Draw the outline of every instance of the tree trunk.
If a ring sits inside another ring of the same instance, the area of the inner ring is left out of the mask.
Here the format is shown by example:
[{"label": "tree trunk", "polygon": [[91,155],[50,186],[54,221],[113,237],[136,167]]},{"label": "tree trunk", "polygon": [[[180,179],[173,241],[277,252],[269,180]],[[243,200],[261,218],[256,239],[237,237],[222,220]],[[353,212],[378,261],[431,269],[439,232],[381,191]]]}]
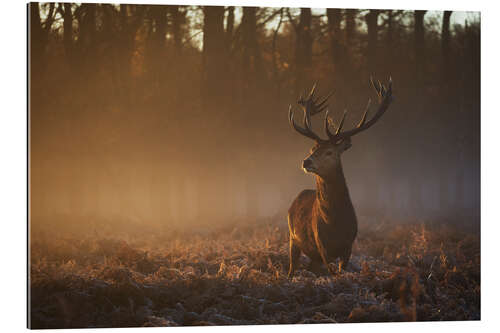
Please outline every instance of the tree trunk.
[{"label": "tree trunk", "polygon": [[40,15],[40,8],[39,3],[29,3],[30,13],[30,32],[31,62],[32,70],[38,71],[42,69],[45,55],[45,47],[47,44],[49,35],[54,19],[55,3],[50,3],[49,11],[46,20],[42,23]]},{"label": "tree trunk", "polygon": [[353,49],[354,41],[356,37],[356,16],[358,11],[355,9],[345,9],[345,41],[344,45],[345,49],[344,66],[343,64],[344,70],[348,73],[350,73],[353,66],[353,62],[351,60],[351,53]]},{"label": "tree trunk", "polygon": [[224,75],[226,67],[226,54],[224,44],[224,37],[225,33],[224,28],[224,7],[218,6],[205,6],[203,10],[204,11],[203,44],[203,83],[202,94],[204,106],[217,105],[223,102],[221,92],[224,92],[226,87]]},{"label": "tree trunk", "polygon": [[96,4],[84,3],[80,7],[76,16],[78,20],[79,32],[77,46],[78,50],[75,50],[75,55],[78,55],[78,59],[74,60],[81,65],[77,67],[79,71],[78,75],[84,78],[89,76],[92,72],[91,67],[95,67],[96,55],[95,53],[97,49],[94,44],[96,40]]},{"label": "tree trunk", "polygon": [[380,10],[370,10],[366,17],[365,17],[367,25],[368,35],[368,50],[367,54],[368,62],[368,72],[372,74],[377,74],[373,72],[377,69],[378,57],[378,17],[380,13]]},{"label": "tree trunk", "polygon": [[331,53],[334,65],[335,72],[337,72],[337,68],[342,68],[342,60],[341,51],[342,45],[341,34],[341,30],[340,26],[342,18],[342,14],[341,9],[335,9],[327,8],[327,14],[328,22],[331,47]]},{"label": "tree trunk", "polygon": [[144,21],[143,17],[145,6],[141,6],[126,4],[120,4],[119,19],[120,33],[116,36],[117,40],[117,44],[116,47],[118,56],[116,65],[120,83],[119,95],[123,103],[122,108],[128,108],[134,93],[134,90],[131,86],[132,81],[131,70],[131,64],[134,51],[135,41],[138,28]]},{"label": "tree trunk", "polygon": [[166,70],[167,70],[166,65],[169,59],[165,59],[167,55],[165,50],[167,27],[167,13],[168,7],[160,5],[158,6],[152,6],[152,18],[154,25],[153,39],[148,53],[149,73],[153,90],[158,96],[162,96],[164,85],[164,79],[167,75]]},{"label": "tree trunk", "polygon": [[425,41],[424,32],[425,34],[424,25],[424,17],[427,11],[423,10],[415,10],[414,13],[414,39],[415,61],[415,76],[417,88],[418,90],[422,87],[423,73],[425,61]]},{"label": "tree trunk", "polygon": [[65,52],[66,59],[72,69],[75,65],[73,57],[73,16],[70,3],[64,3],[63,5],[59,4],[63,9],[63,41]]},{"label": "tree trunk", "polygon": [[39,3],[35,2],[29,4],[30,10],[30,30],[32,41],[32,43],[36,41],[41,41],[42,29],[40,14],[40,10]]},{"label": "tree trunk", "polygon": [[308,78],[312,63],[312,48],[313,40],[311,34],[312,13],[310,8],[301,8],[299,22],[297,28],[297,36],[295,53],[296,67],[296,75],[295,94],[298,94],[304,86],[309,85]]},{"label": "tree trunk", "polygon": [[443,66],[443,82],[448,82],[451,73],[450,58],[450,18],[453,11],[444,11],[443,16],[442,24],[441,41],[442,52]]},{"label": "tree trunk", "polygon": [[161,48],[164,46],[166,40],[167,20],[167,7],[162,5],[157,6],[153,6],[152,8],[154,24],[155,27],[154,36],[155,43]]},{"label": "tree trunk", "polygon": [[227,21],[226,28],[226,47],[229,53],[231,50],[233,38],[235,17],[234,15],[235,7],[233,6],[229,6],[228,9]]},{"label": "tree trunk", "polygon": [[172,29],[172,33],[174,41],[174,44],[177,55],[180,55],[182,51],[182,39],[181,28],[182,14],[179,9],[180,6],[176,5],[172,5],[168,7],[170,12]]},{"label": "tree trunk", "polygon": [[243,7],[243,14],[241,23],[242,39],[242,46],[243,50],[242,59],[242,71],[244,74],[244,83],[243,91],[246,91],[251,94],[259,80],[262,71],[262,67],[259,48],[258,49],[257,34],[257,20],[256,15],[258,7]]},{"label": "tree trunk", "polygon": [[[392,10],[388,10],[387,13],[387,28],[386,43],[388,50],[392,50],[393,45],[394,41],[394,11]],[[389,52],[390,56],[391,52]]]},{"label": "tree trunk", "polygon": [[96,25],[96,4],[89,3],[85,3],[81,5],[83,16],[81,20],[79,41],[83,44],[82,47],[87,50],[91,48],[91,44],[95,41]]},{"label": "tree trunk", "polygon": [[43,51],[45,43],[43,39],[43,32],[41,23],[39,2],[34,2],[29,4],[30,10],[30,60],[30,67],[31,75],[34,75],[38,76],[39,71],[42,66],[41,65],[43,57]]},{"label": "tree trunk", "polygon": [[283,20],[284,8],[281,8],[280,13],[280,18],[276,28],[273,33],[272,46],[272,53],[273,75],[274,81],[276,84],[276,89],[278,97],[280,95],[281,81],[279,77],[278,66],[277,56],[277,52],[276,47],[278,34],[280,30]]},{"label": "tree trunk", "polygon": [[346,45],[352,45],[353,41],[353,38],[355,38],[356,30],[356,22],[355,22],[357,11],[356,9],[346,9],[345,14],[345,33]]}]

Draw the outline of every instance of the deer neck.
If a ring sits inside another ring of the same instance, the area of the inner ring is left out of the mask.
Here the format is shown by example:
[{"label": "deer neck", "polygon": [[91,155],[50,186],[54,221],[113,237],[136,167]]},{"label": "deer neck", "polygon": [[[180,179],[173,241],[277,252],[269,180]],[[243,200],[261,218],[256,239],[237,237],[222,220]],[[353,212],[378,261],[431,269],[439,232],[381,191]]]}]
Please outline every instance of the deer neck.
[{"label": "deer neck", "polygon": [[317,199],[316,197],[318,213],[327,224],[333,223],[333,221],[341,221],[345,220],[346,215],[354,214],[354,211],[350,197],[345,178],[341,164],[339,162],[339,165],[328,178],[322,178],[316,175],[317,195]]}]

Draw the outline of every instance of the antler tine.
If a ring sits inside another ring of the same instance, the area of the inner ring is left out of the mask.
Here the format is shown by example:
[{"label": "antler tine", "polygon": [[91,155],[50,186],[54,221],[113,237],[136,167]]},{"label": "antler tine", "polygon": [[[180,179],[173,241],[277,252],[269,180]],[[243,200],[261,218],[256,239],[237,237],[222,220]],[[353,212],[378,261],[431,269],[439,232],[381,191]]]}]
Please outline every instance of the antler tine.
[{"label": "antler tine", "polygon": [[335,125],[329,116],[329,111],[328,109],[325,115],[324,124],[324,128],[326,133],[330,140],[332,140],[333,137],[334,139],[335,134],[330,132],[329,127],[331,122],[334,127],[336,127]]},{"label": "antler tine", "polygon": [[[328,104],[325,104],[328,100],[334,93],[334,91],[332,91],[320,102],[316,101],[314,102],[317,108],[317,110],[314,114],[318,113],[326,109],[327,105]],[[319,101],[319,98],[318,99]]]},{"label": "antler tine", "polygon": [[310,115],[310,111],[306,104],[306,106],[304,108],[303,106],[304,118],[303,120],[305,128],[310,131],[311,124]]},{"label": "antler tine", "polygon": [[380,81],[374,81],[372,76],[371,78],[370,76],[370,80],[371,84],[375,90],[379,99],[381,96],[381,86]]},{"label": "antler tine", "polygon": [[335,135],[338,135],[340,132],[343,126],[347,113],[347,109],[345,109],[343,115],[336,132]]},{"label": "antler tine", "polygon": [[372,76],[370,76],[370,82],[373,88],[377,91],[378,91],[376,85]]},{"label": "antler tine", "polygon": [[359,127],[363,126],[366,120],[367,116],[368,113],[371,105],[371,100],[369,97],[368,102],[366,108],[361,120],[360,121],[357,127],[359,128]]},{"label": "antler tine", "polygon": [[313,86],[309,95],[309,99],[312,99],[313,96],[316,88],[317,83],[316,81],[313,85]]},{"label": "antler tine", "polygon": [[289,120],[291,127],[301,134],[307,137],[319,142],[324,141],[317,135],[311,130],[307,123],[307,114],[305,114],[304,119],[304,128],[301,127],[296,124],[293,117],[292,105],[289,105]]},{"label": "antler tine", "polygon": [[[328,99],[333,95],[333,91],[323,98],[319,98],[315,99],[314,96],[317,85],[315,82],[310,92],[305,94],[306,98],[301,95],[298,103],[301,107],[304,113],[303,122],[303,127],[298,126],[293,119],[293,113],[290,104],[289,113],[289,120],[292,127],[301,134],[305,136],[313,139],[319,142],[328,142],[328,140],[321,139],[317,134],[313,132],[312,128],[311,117],[312,116],[327,109],[328,104],[327,103]],[[329,138],[335,135],[330,132],[328,128],[328,114],[325,117],[325,124]],[[341,126],[342,126],[344,121],[342,119]],[[318,103],[319,99],[322,101]]]},{"label": "antler tine", "polygon": [[367,115],[369,111],[371,104],[371,100],[369,99],[364,113],[358,125],[354,128],[344,132],[340,132],[345,118],[346,112],[344,112],[344,116],[339,126],[339,128],[333,136],[329,135],[330,141],[336,142],[341,139],[345,139],[350,137],[362,131],[367,129],[373,125],[385,112],[388,108],[392,100],[392,78],[389,79],[388,87],[387,88],[378,81],[375,82],[371,77],[370,81],[376,92],[378,96],[379,100],[379,105],[377,110],[375,114],[371,119],[367,121]]}]

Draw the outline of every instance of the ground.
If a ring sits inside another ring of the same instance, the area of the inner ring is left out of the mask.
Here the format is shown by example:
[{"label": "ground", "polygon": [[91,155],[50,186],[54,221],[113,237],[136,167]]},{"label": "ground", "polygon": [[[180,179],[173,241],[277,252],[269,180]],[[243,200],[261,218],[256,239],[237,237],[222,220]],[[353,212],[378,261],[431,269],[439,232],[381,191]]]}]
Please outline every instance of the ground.
[{"label": "ground", "polygon": [[32,227],[30,278],[31,328],[61,328],[155,326],[359,322],[392,321],[480,320],[480,246],[479,233],[449,223],[369,221],[361,223],[348,270],[333,276],[326,274],[319,276],[305,270],[308,259],[302,255],[300,268],[292,280],[287,279],[288,259],[288,232],[286,224],[277,218],[264,221],[249,221],[236,227],[220,227],[202,231],[145,228],[134,232],[117,232],[118,228],[95,231],[84,236],[80,233],[53,233]]}]

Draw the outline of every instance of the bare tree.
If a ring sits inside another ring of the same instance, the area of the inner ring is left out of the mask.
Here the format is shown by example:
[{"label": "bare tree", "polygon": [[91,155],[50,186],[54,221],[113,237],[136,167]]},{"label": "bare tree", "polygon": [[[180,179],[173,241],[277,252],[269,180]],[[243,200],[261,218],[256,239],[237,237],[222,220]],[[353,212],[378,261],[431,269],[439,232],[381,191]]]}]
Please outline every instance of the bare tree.
[{"label": "bare tree", "polygon": [[301,87],[305,82],[312,63],[312,49],[313,41],[311,33],[312,13],[310,8],[301,8],[298,23],[292,18],[289,9],[287,12],[290,22],[294,28],[296,33],[295,52],[295,92],[298,93]]},{"label": "bare tree", "polygon": [[[244,84],[254,85],[260,76],[262,71],[262,64],[258,41],[257,40],[257,7],[243,7],[243,14],[241,23],[242,43],[242,71],[245,76]],[[244,90],[249,87],[243,87]]]},{"label": "bare tree", "polygon": [[235,16],[234,11],[235,13],[235,7],[230,5],[227,9],[228,13],[227,17],[226,32],[226,47],[228,51],[230,50],[232,45],[234,32]]},{"label": "bare tree", "polygon": [[354,9],[346,9],[345,12],[345,33],[346,45],[349,46],[353,44],[356,33],[356,18],[358,10]]},{"label": "bare tree", "polygon": [[172,36],[173,36],[175,49],[179,56],[182,52],[182,37],[181,26],[186,17],[184,17],[185,13],[180,11],[181,6],[177,5],[169,5],[168,8],[169,14],[170,16]]},{"label": "bare tree", "polygon": [[45,21],[42,22],[40,15],[41,9],[39,3],[30,3],[30,27],[31,49],[31,65],[33,70],[37,71],[42,70],[45,56],[45,48],[48,42],[49,34],[55,19],[55,3],[48,4],[49,8],[46,17]]},{"label": "bare tree", "polygon": [[381,10],[369,10],[365,17],[367,25],[368,35],[368,50],[367,54],[368,66],[368,70],[371,74],[377,68],[378,52],[378,32],[379,28],[378,23],[378,18]]},{"label": "bare tree", "polygon": [[[205,104],[212,102],[217,103],[222,96],[220,92],[224,90],[225,86],[225,81],[224,77],[226,62],[226,55],[224,41],[225,32],[224,27],[224,7],[218,6],[203,6],[204,17],[203,34],[203,79],[204,85],[202,91],[203,100]],[[216,82],[219,84],[214,84]]]},{"label": "bare tree", "polygon": [[422,77],[423,67],[425,63],[425,40],[424,17],[427,11],[423,10],[415,10],[414,13],[414,41],[415,63],[415,75],[417,87],[420,87],[422,83]]},{"label": "bare tree", "polygon": [[443,66],[443,77],[445,82],[449,80],[450,78],[451,61],[450,56],[450,18],[452,14],[452,11],[444,11],[443,16],[442,22],[441,41],[442,54]]},{"label": "bare tree", "polygon": [[331,52],[334,65],[336,70],[342,68],[342,61],[343,59],[342,54],[342,50],[343,42],[341,36],[342,9],[337,9],[327,8],[327,14],[329,31],[329,35],[331,46]]}]

